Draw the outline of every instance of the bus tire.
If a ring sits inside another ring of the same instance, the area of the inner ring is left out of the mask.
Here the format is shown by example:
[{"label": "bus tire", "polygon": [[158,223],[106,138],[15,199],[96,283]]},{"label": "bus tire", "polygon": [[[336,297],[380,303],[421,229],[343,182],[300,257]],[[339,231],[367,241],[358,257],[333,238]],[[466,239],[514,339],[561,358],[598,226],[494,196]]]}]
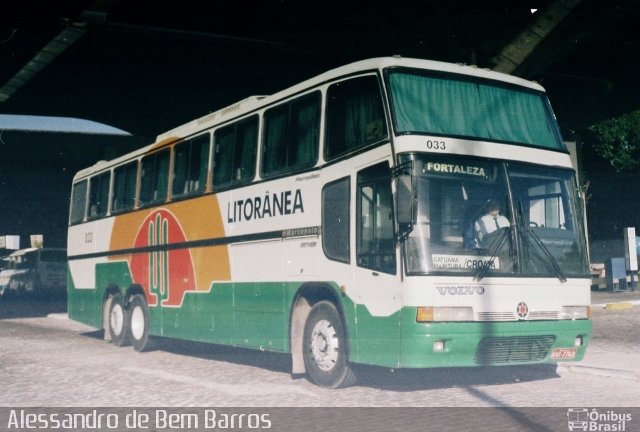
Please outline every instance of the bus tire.
[{"label": "bus tire", "polygon": [[303,343],[304,344],[303,355],[306,371],[310,381],[320,386],[331,388],[347,387],[355,383],[355,376],[347,360],[346,338],[343,323],[335,306],[327,301],[321,301],[313,306],[305,323]]},{"label": "bus tire", "polygon": [[143,352],[149,345],[149,311],[147,303],[143,295],[137,294],[132,297],[129,305],[130,331],[130,337],[133,348],[138,352]]},{"label": "bus tire", "polygon": [[115,293],[111,298],[108,319],[109,330],[113,344],[119,347],[128,345],[129,341],[129,332],[130,334],[128,311],[125,305],[125,303],[120,293]]}]

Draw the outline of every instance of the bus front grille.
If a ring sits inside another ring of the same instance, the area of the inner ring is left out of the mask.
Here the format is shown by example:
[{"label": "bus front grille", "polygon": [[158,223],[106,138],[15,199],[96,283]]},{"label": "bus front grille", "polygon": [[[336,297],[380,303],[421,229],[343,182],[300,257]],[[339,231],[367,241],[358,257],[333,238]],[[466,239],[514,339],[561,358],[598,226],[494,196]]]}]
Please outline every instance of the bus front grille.
[{"label": "bus front grille", "polygon": [[[522,318],[518,318],[514,311],[509,311],[505,312],[477,312],[477,321],[493,322],[500,321],[518,321]],[[531,311],[527,319],[528,320],[555,320],[559,319],[559,311]]]},{"label": "bus front grille", "polygon": [[541,336],[525,336],[503,337],[486,337],[482,339],[478,345],[474,358],[475,364],[486,365],[513,363],[532,362],[541,361],[546,358],[555,340],[555,336],[551,335],[545,335]]}]

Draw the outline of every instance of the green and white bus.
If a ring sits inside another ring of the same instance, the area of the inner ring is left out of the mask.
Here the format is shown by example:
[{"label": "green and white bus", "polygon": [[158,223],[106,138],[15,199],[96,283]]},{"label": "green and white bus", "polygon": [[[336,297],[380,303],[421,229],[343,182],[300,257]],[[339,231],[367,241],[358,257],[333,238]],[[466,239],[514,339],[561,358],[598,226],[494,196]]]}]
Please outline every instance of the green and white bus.
[{"label": "green and white bus", "polygon": [[68,311],[72,319],[103,329],[117,346],[131,344],[138,351],[145,350],[150,336],[187,339],[291,354],[293,374],[306,373],[312,382],[331,388],[354,383],[353,365],[364,364],[395,368],[416,368],[547,363],[582,360],[591,334],[590,287],[583,207],[574,171],[543,88],[536,83],[478,68],[431,61],[392,57],[366,60],[340,67],[267,97],[252,97],[159,135],[155,143],[127,155],[77,172],[73,180],[68,237]]}]

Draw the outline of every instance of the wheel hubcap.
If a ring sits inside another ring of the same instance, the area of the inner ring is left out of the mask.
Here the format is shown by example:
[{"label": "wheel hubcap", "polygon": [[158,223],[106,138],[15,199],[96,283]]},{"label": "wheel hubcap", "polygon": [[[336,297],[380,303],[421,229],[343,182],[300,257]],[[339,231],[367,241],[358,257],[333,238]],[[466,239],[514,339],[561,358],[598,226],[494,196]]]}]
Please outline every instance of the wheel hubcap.
[{"label": "wheel hubcap", "polygon": [[141,307],[138,306],[133,309],[131,316],[131,333],[133,337],[137,340],[141,340],[145,330],[144,315],[142,311]]},{"label": "wheel hubcap", "polygon": [[110,316],[110,322],[112,333],[119,335],[122,333],[124,322],[124,314],[123,310],[121,306],[117,305],[112,310]]},{"label": "wheel hubcap", "polygon": [[328,320],[320,320],[315,325],[311,337],[311,349],[314,361],[321,370],[328,371],[334,368],[338,359],[339,347],[339,340],[334,327]]}]

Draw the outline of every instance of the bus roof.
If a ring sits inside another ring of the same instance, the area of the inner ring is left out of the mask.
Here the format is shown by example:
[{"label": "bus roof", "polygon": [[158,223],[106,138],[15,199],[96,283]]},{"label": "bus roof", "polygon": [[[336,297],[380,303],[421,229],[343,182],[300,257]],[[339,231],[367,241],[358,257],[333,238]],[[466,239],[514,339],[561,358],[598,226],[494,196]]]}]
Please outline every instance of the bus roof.
[{"label": "bus roof", "polygon": [[370,70],[379,70],[393,66],[410,67],[473,76],[506,82],[540,91],[545,91],[542,87],[536,83],[509,75],[473,66],[418,59],[397,57],[384,57],[358,61],[326,72],[269,96],[252,96],[229,106],[168,131],[158,136],[156,142],[161,142],[168,139],[183,137],[221,122],[225,120],[251,111],[262,106],[268,105],[279,100],[339,77]]},{"label": "bus roof", "polygon": [[543,92],[544,88],[537,83],[513,76],[498,72],[473,66],[435,61],[394,56],[362,60],[333,69],[269,96],[252,96],[158,135],[154,143],[111,161],[100,161],[92,166],[77,172],[74,181],[106,168],[140,156],[154,149],[180,140],[240,116],[269,105],[298,93],[317,86],[340,77],[362,72],[379,70],[391,67],[402,67],[415,68],[471,76],[505,82]]}]

